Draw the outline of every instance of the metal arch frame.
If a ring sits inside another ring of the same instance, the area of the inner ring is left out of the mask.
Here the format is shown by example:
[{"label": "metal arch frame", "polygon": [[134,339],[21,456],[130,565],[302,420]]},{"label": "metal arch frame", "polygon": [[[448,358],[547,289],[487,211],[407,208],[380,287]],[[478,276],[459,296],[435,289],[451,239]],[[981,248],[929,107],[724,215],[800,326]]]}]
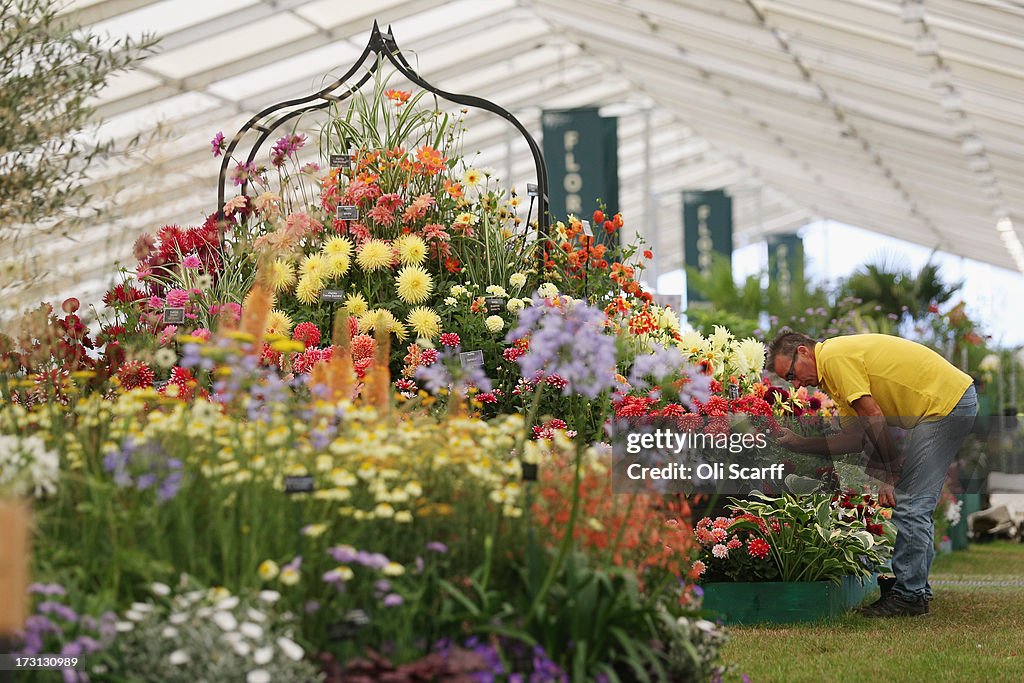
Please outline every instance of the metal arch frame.
[{"label": "metal arch frame", "polygon": [[[348,87],[342,94],[333,94],[334,90],[346,83],[373,53],[385,58],[410,82],[448,101],[488,111],[502,117],[516,128],[527,142],[534,160],[537,177],[538,237],[547,237],[550,225],[547,170],[541,149],[530,133],[515,116],[501,106],[480,97],[448,92],[435,87],[415,72],[402,53],[395,40],[389,26],[387,32],[381,32],[376,20],[366,47],[353,65],[345,74],[323,89],[311,95],[278,103],[263,109],[242,126],[234,136],[224,152],[219,173],[217,211],[219,238],[222,245],[224,241],[224,210],[226,190],[225,183],[232,155],[246,133],[255,129],[261,132],[246,158],[246,164],[252,163],[261,147],[275,130],[288,121],[300,115],[325,108],[348,98],[360,89],[377,70],[380,60],[375,60],[356,84]],[[285,114],[265,125],[259,122],[282,108],[306,105]],[[243,195],[248,184],[247,178],[240,187]]]}]

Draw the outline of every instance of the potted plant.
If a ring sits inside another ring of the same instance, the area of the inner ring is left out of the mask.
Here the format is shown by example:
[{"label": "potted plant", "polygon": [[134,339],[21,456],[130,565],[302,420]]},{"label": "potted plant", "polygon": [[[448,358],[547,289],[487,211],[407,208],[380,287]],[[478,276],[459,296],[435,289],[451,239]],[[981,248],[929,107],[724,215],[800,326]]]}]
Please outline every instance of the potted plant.
[{"label": "potted plant", "polygon": [[703,518],[694,529],[702,551],[692,570],[703,582],[705,609],[717,612],[727,623],[785,623],[832,618],[858,605],[876,586],[876,571],[890,559],[896,530],[871,496],[847,492],[838,496],[784,496],[775,499],[758,494],[747,500],[732,500],[729,507],[734,517]]}]

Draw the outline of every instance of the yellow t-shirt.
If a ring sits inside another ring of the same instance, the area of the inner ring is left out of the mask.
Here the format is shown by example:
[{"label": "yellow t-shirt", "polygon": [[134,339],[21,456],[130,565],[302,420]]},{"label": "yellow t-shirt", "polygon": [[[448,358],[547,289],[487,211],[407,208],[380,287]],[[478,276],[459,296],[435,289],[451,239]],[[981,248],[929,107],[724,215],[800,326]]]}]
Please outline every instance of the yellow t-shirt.
[{"label": "yellow t-shirt", "polygon": [[852,403],[862,396],[871,395],[880,407],[889,424],[909,428],[928,418],[940,418],[949,414],[973,381],[971,377],[952,365],[936,352],[920,344],[894,336],[879,334],[862,334],[836,337],[815,345],[815,354],[819,385],[836,403],[841,417],[857,416]]}]

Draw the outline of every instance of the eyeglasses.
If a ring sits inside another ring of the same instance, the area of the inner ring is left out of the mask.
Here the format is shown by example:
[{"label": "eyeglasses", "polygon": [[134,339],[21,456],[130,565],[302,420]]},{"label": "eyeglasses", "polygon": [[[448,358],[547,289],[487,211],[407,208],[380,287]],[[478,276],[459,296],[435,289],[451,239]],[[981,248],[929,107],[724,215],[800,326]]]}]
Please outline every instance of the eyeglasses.
[{"label": "eyeglasses", "polygon": [[792,382],[795,377],[795,364],[797,357],[799,347],[795,348],[791,358],[791,364],[789,369],[785,376],[785,380],[788,382]]}]

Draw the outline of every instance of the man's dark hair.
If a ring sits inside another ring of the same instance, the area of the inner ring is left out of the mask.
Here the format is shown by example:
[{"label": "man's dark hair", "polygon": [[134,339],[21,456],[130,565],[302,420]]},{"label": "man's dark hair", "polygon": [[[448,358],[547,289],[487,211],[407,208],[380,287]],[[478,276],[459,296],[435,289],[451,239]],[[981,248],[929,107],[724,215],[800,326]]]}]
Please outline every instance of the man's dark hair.
[{"label": "man's dark hair", "polygon": [[784,330],[769,344],[766,368],[774,373],[775,363],[776,356],[790,357],[799,346],[803,345],[813,350],[817,342],[807,335],[789,330]]}]

